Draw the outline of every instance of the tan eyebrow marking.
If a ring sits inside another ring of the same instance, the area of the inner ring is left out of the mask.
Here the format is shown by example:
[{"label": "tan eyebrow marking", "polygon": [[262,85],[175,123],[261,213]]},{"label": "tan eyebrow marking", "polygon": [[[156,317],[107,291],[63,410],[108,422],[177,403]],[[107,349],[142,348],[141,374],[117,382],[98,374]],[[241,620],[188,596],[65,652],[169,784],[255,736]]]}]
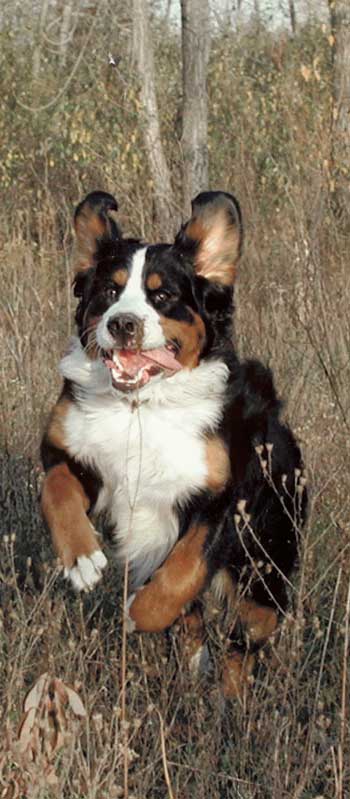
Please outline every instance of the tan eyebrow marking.
[{"label": "tan eyebrow marking", "polygon": [[123,268],[119,268],[113,275],[113,280],[117,285],[121,287],[125,286],[128,280],[128,273],[127,269]]},{"label": "tan eyebrow marking", "polygon": [[153,290],[159,289],[162,285],[162,280],[159,274],[156,273],[152,273],[147,279],[147,280],[146,284],[148,289]]}]

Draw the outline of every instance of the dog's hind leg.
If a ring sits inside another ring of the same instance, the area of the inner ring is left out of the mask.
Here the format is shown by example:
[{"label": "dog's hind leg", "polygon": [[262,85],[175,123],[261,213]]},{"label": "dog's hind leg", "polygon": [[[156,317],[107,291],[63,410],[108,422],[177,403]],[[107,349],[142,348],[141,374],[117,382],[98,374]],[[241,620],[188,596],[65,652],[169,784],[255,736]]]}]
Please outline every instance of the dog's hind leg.
[{"label": "dog's hind leg", "polygon": [[187,603],[195,599],[204,587],[208,578],[208,567],[203,548],[208,532],[205,524],[192,525],[186,534],[176,545],[162,566],[157,570],[149,583],[139,589],[129,600],[128,615],[129,630],[135,630],[153,632],[159,632],[170,626],[180,615]]},{"label": "dog's hind leg", "polygon": [[222,688],[225,698],[240,698],[252,675],[255,664],[255,652],[264,644],[277,628],[278,622],[278,617],[276,612],[273,608],[260,606],[252,601],[243,600],[238,609],[239,622],[232,636],[232,641],[229,651],[224,658],[222,673]]},{"label": "dog's hind leg", "polygon": [[202,606],[201,601],[194,601],[185,614],[181,618],[179,624],[180,627],[178,640],[185,665],[195,679],[208,671],[210,658],[208,646],[206,640],[205,623],[204,625]]},{"label": "dog's hind leg", "polygon": [[278,612],[283,611],[287,603],[287,599],[284,585],[279,575],[272,575],[268,587],[265,583],[257,581],[252,587],[249,598],[245,596],[238,598],[235,610],[235,622],[230,634],[230,643],[228,652],[224,658],[222,674],[222,688],[224,696],[228,698],[240,698],[244,691],[253,672],[255,661],[255,653],[264,645],[277,629],[279,616]]}]

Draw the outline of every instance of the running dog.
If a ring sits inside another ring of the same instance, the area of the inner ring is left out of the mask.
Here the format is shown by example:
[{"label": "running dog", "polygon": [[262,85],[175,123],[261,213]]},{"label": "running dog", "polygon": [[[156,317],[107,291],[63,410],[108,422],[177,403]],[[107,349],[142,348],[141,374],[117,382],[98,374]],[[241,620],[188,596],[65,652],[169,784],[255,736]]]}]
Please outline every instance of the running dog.
[{"label": "running dog", "polygon": [[279,615],[287,606],[286,583],[297,559],[299,535],[306,511],[306,489],[300,450],[290,429],[280,420],[281,402],[277,399],[271,372],[256,360],[240,361],[232,342],[233,290],[242,244],[242,219],[239,204],[232,194],[214,191],[201,193],[192,203],[192,217],[184,224],[172,244],[148,244],[138,239],[124,238],[117,220],[118,203],[110,194],[94,191],[79,204],[75,214],[76,247],[74,292],[79,301],[76,313],[77,335],[59,367],[64,380],[61,395],[52,411],[42,445],[42,459],[46,473],[42,494],[42,510],[67,576],[77,591],[94,589],[108,563],[92,523],[103,511],[113,532],[118,559],[129,566],[128,628],[143,631],[162,631],[181,617],[199,640],[202,624],[199,599],[210,584],[228,604],[236,603],[237,612],[224,669],[224,691],[228,696],[239,692],[253,667],[254,652],[276,628]]}]

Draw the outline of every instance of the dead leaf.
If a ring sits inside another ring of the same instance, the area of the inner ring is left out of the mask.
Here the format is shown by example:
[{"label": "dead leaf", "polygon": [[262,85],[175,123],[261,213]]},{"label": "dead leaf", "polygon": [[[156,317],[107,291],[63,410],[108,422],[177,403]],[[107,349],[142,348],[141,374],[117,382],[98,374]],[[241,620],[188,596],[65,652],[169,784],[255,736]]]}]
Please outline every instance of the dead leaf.
[{"label": "dead leaf", "polygon": [[28,751],[31,746],[32,748],[33,740],[33,733],[36,721],[36,709],[32,706],[24,715],[21,722],[18,735],[18,739],[20,744],[21,751]]},{"label": "dead leaf", "polygon": [[25,699],[23,708],[25,712],[33,708],[38,709],[41,701],[45,685],[48,679],[48,673],[43,673],[45,674],[41,675],[34,685],[27,694]]},{"label": "dead leaf", "polygon": [[66,686],[66,690],[68,695],[69,705],[74,714],[79,717],[86,717],[86,711],[82,702],[78,694],[72,689]]},{"label": "dead leaf", "polygon": [[[74,717],[83,718],[87,716],[85,708],[78,694],[61,680],[44,673],[37,680],[26,696],[24,703],[24,712],[20,725],[17,737],[21,762],[33,784],[38,785],[38,780],[42,781],[43,787],[48,786],[54,787],[59,784],[56,772],[56,755],[65,745],[67,741],[72,742],[72,731],[75,732],[77,722]],[[28,788],[32,786],[29,782]]]},{"label": "dead leaf", "polygon": [[309,82],[312,76],[312,70],[308,67],[305,65],[301,65],[300,70],[302,76],[305,81],[305,82]]}]

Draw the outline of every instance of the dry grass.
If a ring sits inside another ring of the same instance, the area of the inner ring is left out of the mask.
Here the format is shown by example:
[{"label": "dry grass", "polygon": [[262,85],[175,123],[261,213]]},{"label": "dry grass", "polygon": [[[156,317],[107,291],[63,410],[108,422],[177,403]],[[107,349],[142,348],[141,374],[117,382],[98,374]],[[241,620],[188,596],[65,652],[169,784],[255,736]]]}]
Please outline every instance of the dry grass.
[{"label": "dry grass", "polygon": [[[47,172],[40,183],[40,198],[25,171],[21,197],[1,219],[0,310],[4,333],[0,342],[1,375],[5,389],[0,391],[1,457],[1,529],[0,586],[3,614],[0,635],[0,796],[73,799],[123,796],[125,735],[129,745],[128,797],[219,799],[345,799],[350,793],[349,684],[348,680],[350,547],[349,402],[350,352],[348,234],[338,226],[329,209],[327,176],[321,168],[330,146],[321,111],[327,112],[327,61],[317,32],[291,46],[284,70],[272,71],[273,42],[234,44],[225,37],[216,43],[210,71],[212,185],[235,190],[242,202],[247,228],[246,246],[237,293],[236,334],[240,354],[258,356],[273,367],[279,391],[287,401],[286,415],[299,436],[307,465],[311,496],[311,510],[288,615],[261,659],[254,681],[241,704],[223,703],[219,690],[220,655],[224,646],[219,615],[210,607],[207,618],[213,665],[212,674],[194,686],[186,672],[176,631],[166,636],[130,636],[127,653],[127,725],[121,723],[122,580],[111,565],[103,582],[91,596],[76,597],[63,580],[41,522],[37,502],[40,479],[37,449],[46,414],[57,393],[59,382],[56,367],[71,329],[73,311],[69,274],[70,209]],[[40,786],[35,766],[27,763],[16,742],[23,701],[28,689],[44,671],[76,687],[87,710],[87,718],[73,723],[55,761],[56,785]],[[147,169],[136,131],[139,164],[110,168],[103,184],[105,164],[95,152],[86,180],[80,177],[78,161],[65,196],[97,187],[114,188],[124,206],[124,226],[130,231],[153,236]],[[320,47],[322,81],[301,85],[299,52],[312,63],[313,48]],[[176,87],[162,83],[163,135],[171,136]],[[241,93],[232,90],[232,72],[240,63]],[[258,148],[279,147],[274,166]],[[128,118],[120,146],[130,140],[131,122]],[[107,130],[106,153],[113,144],[112,128]],[[164,59],[170,49],[174,60],[174,40],[166,47],[163,38]],[[171,157],[176,160],[176,148],[170,140]],[[296,103],[301,125],[295,126]],[[273,74],[267,82],[266,63]]]},{"label": "dry grass", "polygon": [[[165,636],[133,636],[128,639],[127,664],[127,725],[121,726],[122,633],[121,628],[121,580],[112,566],[104,582],[92,595],[78,599],[64,582],[49,550],[35,504],[38,476],[24,460],[8,458],[3,465],[4,506],[8,532],[2,543],[0,578],[4,611],[1,628],[1,723],[3,730],[0,774],[3,788],[22,783],[28,787],[24,796],[109,797],[122,796],[124,743],[126,733],[129,752],[128,795],[139,797],[201,797],[283,797],[345,796],[349,772],[349,748],[348,727],[344,722],[348,690],[346,664],[349,630],[349,607],[346,594],[349,575],[348,537],[326,511],[313,515],[305,539],[301,566],[292,596],[291,611],[284,620],[277,636],[262,654],[255,679],[241,703],[223,703],[219,688],[219,665],[224,644],[221,633],[220,615],[211,606],[206,617],[214,667],[209,677],[193,685],[183,664],[177,631]],[[87,710],[87,718],[73,726],[56,761],[56,788],[37,790],[36,766],[28,763],[15,745],[24,695],[44,671],[77,689]],[[167,788],[166,773],[172,788]]]},{"label": "dry grass", "polygon": [[[254,683],[243,705],[224,705],[219,693],[220,625],[217,615],[207,619],[215,670],[199,687],[189,682],[176,636],[136,636],[128,639],[127,696],[130,794],[139,798],[171,796],[164,767],[166,763],[174,797],[235,797],[276,799],[319,796],[343,798],[349,778],[349,732],[344,720],[348,707],[346,660],[348,645],[348,620],[347,594],[350,571],[348,451],[348,378],[349,326],[346,303],[346,263],[340,255],[342,240],[326,229],[323,236],[332,240],[327,258],[329,275],[305,241],[293,238],[295,260],[286,271],[278,262],[271,272],[258,275],[256,262],[271,263],[272,238],[262,245],[250,233],[237,296],[237,336],[240,352],[258,355],[273,366],[280,391],[288,400],[286,412],[302,441],[311,487],[311,514],[304,540],[300,571],[296,577],[290,615],[262,659]],[[40,425],[58,387],[54,367],[69,327],[69,311],[59,313],[67,286],[37,261],[37,270],[29,284],[7,282],[17,301],[11,352],[5,335],[1,361],[7,379],[13,370],[3,417],[14,425],[8,439],[15,454],[2,459],[2,531],[9,537],[2,543],[1,575],[4,615],[1,633],[3,750],[2,777],[4,787],[27,773],[13,753],[23,699],[28,688],[45,671],[78,688],[89,714],[58,758],[58,785],[32,796],[107,797],[122,795],[124,731],[120,720],[121,676],[121,579],[113,569],[91,598],[76,598],[64,583],[55,563],[37,509],[39,472],[24,455],[33,455]],[[21,249],[17,238],[15,267],[30,263],[28,244]],[[288,246],[288,230],[282,225],[276,236],[280,247]],[[55,298],[49,309],[36,299],[50,294]],[[26,356],[26,332],[31,332],[31,361]],[[311,285],[309,279],[310,264],[314,264]],[[26,424],[20,417],[26,407]],[[29,768],[29,785],[35,779]]]}]

